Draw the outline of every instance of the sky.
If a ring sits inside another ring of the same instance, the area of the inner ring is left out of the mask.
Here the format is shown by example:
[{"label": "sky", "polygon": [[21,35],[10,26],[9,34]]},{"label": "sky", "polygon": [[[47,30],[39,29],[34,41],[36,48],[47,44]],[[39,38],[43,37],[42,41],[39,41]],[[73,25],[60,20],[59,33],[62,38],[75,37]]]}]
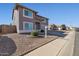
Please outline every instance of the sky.
[{"label": "sky", "polygon": [[[38,12],[38,16],[39,15],[49,18],[49,24],[58,24],[56,25],[66,24],[68,26],[72,26],[79,27],[79,4],[77,3],[21,3],[21,5],[25,6],[34,10]],[[11,24],[12,22],[12,11],[15,4],[13,3],[0,3],[0,24]]]}]

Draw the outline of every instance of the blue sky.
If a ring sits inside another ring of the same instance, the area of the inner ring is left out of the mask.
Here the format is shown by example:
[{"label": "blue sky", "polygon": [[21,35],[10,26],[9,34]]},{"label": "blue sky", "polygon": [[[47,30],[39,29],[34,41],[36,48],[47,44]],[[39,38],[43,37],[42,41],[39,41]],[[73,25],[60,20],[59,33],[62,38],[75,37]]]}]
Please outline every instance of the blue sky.
[{"label": "blue sky", "polygon": [[[49,19],[49,24],[63,24],[70,25],[74,26],[79,27],[79,4],[75,3],[76,4],[72,4],[64,3],[66,4],[62,3],[64,4],[60,3],[46,3],[40,4],[42,3],[38,4],[40,3],[24,3],[26,4],[22,3],[21,5],[23,5],[39,12],[37,13],[42,16],[48,17]],[[5,3],[7,4],[1,3],[0,4],[0,24],[8,24],[12,23],[12,10],[14,6],[14,4],[10,3]]]}]

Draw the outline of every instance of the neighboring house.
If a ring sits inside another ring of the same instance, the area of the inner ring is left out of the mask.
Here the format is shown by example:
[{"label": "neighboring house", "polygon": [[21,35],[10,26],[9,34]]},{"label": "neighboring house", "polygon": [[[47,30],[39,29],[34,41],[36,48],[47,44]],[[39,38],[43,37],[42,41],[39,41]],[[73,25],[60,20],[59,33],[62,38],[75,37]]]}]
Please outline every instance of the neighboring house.
[{"label": "neighboring house", "polygon": [[48,18],[41,16],[36,13],[39,13],[33,10],[18,4],[16,4],[13,10],[12,18],[13,20],[13,25],[16,25],[17,31],[17,33],[23,33],[32,32],[34,30],[42,30],[40,29],[44,30],[45,26],[48,26]]},{"label": "neighboring house", "polygon": [[48,26],[48,30],[58,30],[58,29],[57,25],[53,24],[49,24]]},{"label": "neighboring house", "polygon": [[61,25],[57,25],[59,31],[62,30]]},{"label": "neighboring house", "polygon": [[49,23],[48,28],[48,30],[51,30],[51,25]]}]

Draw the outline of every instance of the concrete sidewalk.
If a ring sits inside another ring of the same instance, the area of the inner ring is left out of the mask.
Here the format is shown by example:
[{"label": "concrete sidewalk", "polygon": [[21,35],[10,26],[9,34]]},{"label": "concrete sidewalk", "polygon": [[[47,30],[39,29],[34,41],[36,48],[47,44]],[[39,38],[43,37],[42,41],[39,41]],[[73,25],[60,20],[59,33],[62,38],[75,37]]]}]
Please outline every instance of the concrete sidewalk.
[{"label": "concrete sidewalk", "polygon": [[30,53],[26,54],[29,56],[43,56],[46,55],[44,56],[48,55],[46,56],[50,55],[48,56],[57,55],[62,48],[60,47],[63,47],[65,45],[66,41],[61,39],[56,39],[58,40],[55,40],[39,48],[35,50]]},{"label": "concrete sidewalk", "polygon": [[74,42],[73,44],[74,40],[74,36],[72,31],[70,34],[69,32],[69,35],[63,39],[61,38],[55,40],[37,49],[25,55],[26,56],[52,56],[65,55],[73,55],[73,49],[74,47],[73,46]]}]

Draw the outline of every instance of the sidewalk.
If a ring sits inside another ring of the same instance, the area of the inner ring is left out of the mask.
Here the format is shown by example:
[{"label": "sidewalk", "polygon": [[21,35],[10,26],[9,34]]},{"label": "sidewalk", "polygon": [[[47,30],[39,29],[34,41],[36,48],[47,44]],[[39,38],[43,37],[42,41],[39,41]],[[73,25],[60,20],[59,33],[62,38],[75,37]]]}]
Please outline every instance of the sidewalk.
[{"label": "sidewalk", "polygon": [[30,56],[56,56],[65,44],[67,42],[65,40],[61,39],[57,39],[53,41],[37,49],[25,55]]},{"label": "sidewalk", "polygon": [[72,55],[73,55],[73,46],[74,42],[73,44],[74,40],[74,36],[72,31],[70,34],[69,32],[69,35],[63,39],[64,38],[60,38],[53,41],[35,50],[25,55],[26,56],[56,56],[61,55],[59,56],[63,55],[61,56],[65,55],[69,55],[67,56]]}]

